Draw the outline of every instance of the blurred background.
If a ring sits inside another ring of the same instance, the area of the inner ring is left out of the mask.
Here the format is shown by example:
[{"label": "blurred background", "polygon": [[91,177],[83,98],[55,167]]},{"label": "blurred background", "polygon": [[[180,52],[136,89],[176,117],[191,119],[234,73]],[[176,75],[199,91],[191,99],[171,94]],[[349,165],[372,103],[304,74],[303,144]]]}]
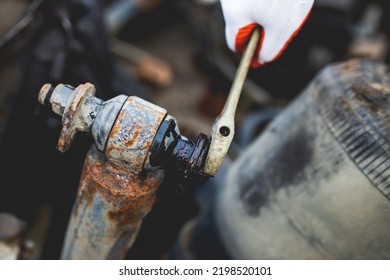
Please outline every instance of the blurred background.
[{"label": "blurred background", "polygon": [[[210,135],[212,124],[224,106],[240,57],[227,49],[224,36],[224,23],[219,1],[207,0],[32,0],[0,0],[0,212],[13,215],[0,216],[0,227],[9,227],[8,234],[22,237],[15,243],[10,243],[11,255],[26,259],[58,259],[70,213],[76,193],[84,159],[92,140],[87,136],[79,136],[70,150],[62,155],[55,149],[62,123],[37,103],[37,95],[42,85],[64,83],[76,86],[87,81],[96,85],[98,97],[106,100],[119,94],[136,95],[164,108],[177,119],[182,135],[195,139],[200,132]],[[267,124],[309,83],[319,70],[330,63],[356,57],[365,57],[389,63],[390,13],[390,2],[385,0],[316,0],[312,15],[302,30],[279,60],[261,68],[251,70],[245,85],[236,118],[237,126],[236,136],[228,155],[233,161],[262,131]],[[127,259],[158,259],[166,257],[184,223],[198,214],[199,209],[195,200],[196,186],[181,188],[168,173],[153,210],[146,218],[136,243],[128,254]]]}]

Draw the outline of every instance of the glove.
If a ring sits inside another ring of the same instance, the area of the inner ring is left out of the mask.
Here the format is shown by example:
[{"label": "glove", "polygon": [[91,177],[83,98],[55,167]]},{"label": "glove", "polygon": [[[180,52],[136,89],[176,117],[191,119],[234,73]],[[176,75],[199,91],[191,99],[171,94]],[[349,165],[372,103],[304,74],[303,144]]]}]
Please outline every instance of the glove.
[{"label": "glove", "polygon": [[260,25],[262,28],[262,33],[257,52],[252,63],[252,67],[257,67],[277,59],[284,51],[288,45],[298,32],[306,21],[310,13],[314,0],[221,0],[222,8],[226,24],[226,37],[227,43],[230,49],[237,52],[243,52],[246,45],[254,28]]}]

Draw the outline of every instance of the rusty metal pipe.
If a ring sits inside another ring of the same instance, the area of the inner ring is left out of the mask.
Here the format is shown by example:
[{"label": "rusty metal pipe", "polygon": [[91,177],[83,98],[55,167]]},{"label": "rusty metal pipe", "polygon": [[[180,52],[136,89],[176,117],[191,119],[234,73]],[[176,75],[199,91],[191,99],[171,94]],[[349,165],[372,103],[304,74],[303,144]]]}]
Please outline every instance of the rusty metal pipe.
[{"label": "rusty metal pipe", "polygon": [[163,168],[173,166],[180,171],[184,179],[195,178],[209,178],[202,172],[209,146],[209,140],[202,134],[195,143],[181,136],[174,118],[168,115],[166,110],[137,97],[121,95],[105,102],[95,97],[95,86],[87,83],[76,88],[61,84],[55,87],[48,84],[41,89],[39,96],[40,103],[62,117],[62,129],[57,148],[63,153],[69,148],[77,132],[91,133],[95,141],[86,158],[76,200],[68,227],[61,259],[121,259],[134,242],[143,219],[151,209],[159,186],[163,179]]},{"label": "rusty metal pipe", "polygon": [[130,171],[115,165],[108,161],[106,156],[93,146],[90,150],[85,161],[83,173],[81,178],[76,202],[72,212],[61,257],[63,259],[123,259],[135,240],[143,219],[150,211],[155,200],[157,190],[163,178],[162,170],[142,174]]},{"label": "rusty metal pipe", "polygon": [[86,158],[77,196],[68,227],[61,259],[121,259],[134,242],[141,224],[144,217],[151,209],[159,186],[163,178],[163,171],[159,168],[152,168],[149,163],[149,149],[161,123],[167,115],[166,110],[136,97],[119,96],[111,100],[104,102],[94,97],[95,89],[92,84],[85,84],[75,88],[60,84],[54,88],[50,85],[44,85],[39,95],[39,101],[57,114],[62,116],[63,127],[58,144],[59,151],[66,151],[70,146],[77,132],[81,131],[91,133],[96,145],[91,148]]}]

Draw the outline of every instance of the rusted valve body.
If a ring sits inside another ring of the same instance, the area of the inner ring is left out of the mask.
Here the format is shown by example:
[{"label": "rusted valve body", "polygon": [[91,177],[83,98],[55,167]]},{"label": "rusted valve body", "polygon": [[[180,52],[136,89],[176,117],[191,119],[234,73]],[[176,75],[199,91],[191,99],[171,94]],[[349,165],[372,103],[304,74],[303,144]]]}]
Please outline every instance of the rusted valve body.
[{"label": "rusted valve body", "polygon": [[[163,178],[163,167],[175,166],[185,179],[196,177],[208,178],[202,171],[210,143],[205,135],[201,135],[196,143],[192,142],[181,136],[173,117],[168,115],[166,110],[139,98],[120,95],[106,102],[95,97],[95,87],[87,83],[76,88],[60,84],[55,87],[44,85],[39,94],[40,103],[62,117],[63,126],[58,143],[59,151],[64,152],[69,148],[77,132],[91,133],[97,147],[92,147],[86,158],[77,196],[68,228],[62,255],[62,259],[119,259],[123,257],[134,241],[144,216],[150,211],[154,202],[157,190]],[[166,123],[170,124],[167,128]]]}]

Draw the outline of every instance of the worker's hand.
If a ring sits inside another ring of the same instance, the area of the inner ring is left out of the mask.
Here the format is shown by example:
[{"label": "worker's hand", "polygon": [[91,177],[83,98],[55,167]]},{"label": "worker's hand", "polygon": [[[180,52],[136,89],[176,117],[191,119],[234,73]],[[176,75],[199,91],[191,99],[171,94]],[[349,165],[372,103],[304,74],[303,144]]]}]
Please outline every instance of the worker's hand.
[{"label": "worker's hand", "polygon": [[234,51],[241,52],[244,50],[245,46],[249,39],[252,31],[258,26],[262,26],[262,36],[259,44],[257,53],[252,64],[254,67],[263,65],[276,59],[283,53],[289,43],[302,27],[309,15],[314,2],[314,0],[221,0],[222,7],[226,23],[226,37],[229,48]]}]

